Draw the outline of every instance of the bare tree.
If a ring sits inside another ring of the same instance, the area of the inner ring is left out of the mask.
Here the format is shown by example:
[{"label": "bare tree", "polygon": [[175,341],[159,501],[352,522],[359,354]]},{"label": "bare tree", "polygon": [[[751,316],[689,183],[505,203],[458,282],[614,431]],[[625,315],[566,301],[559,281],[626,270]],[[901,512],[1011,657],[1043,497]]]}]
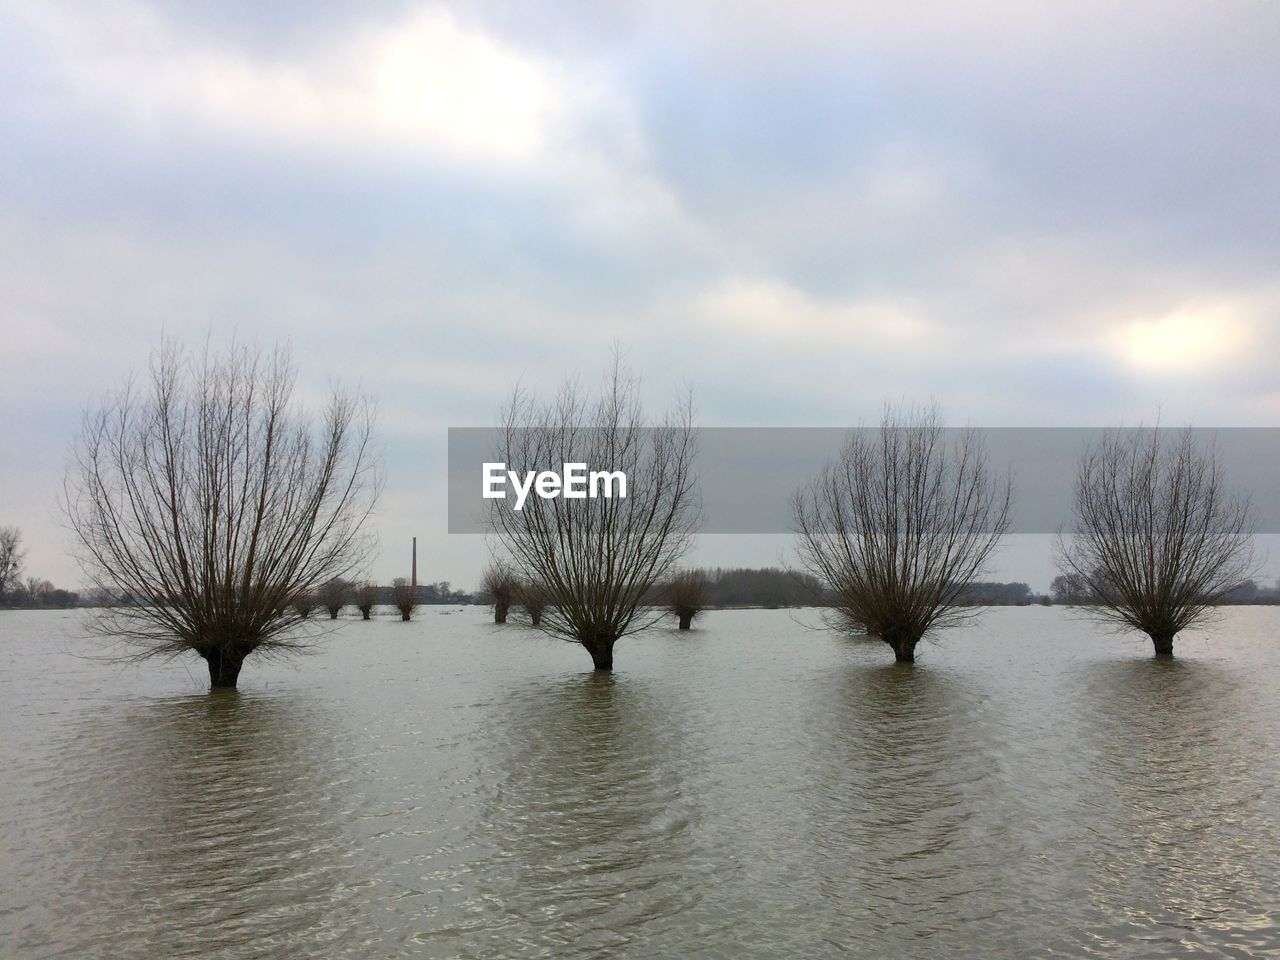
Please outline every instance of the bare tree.
[{"label": "bare tree", "polygon": [[355,605],[361,613],[363,620],[370,620],[372,608],[378,603],[380,588],[372,582],[366,582],[358,587],[355,592]]},{"label": "bare tree", "polygon": [[973,615],[973,609],[958,606],[968,585],[977,578],[1008,526],[1013,483],[993,476],[976,431],[958,430],[949,443],[938,406],[904,408],[886,405],[878,431],[852,431],[838,459],[793,497],[799,556],[807,570],[830,586],[835,619],[840,627],[877,636],[891,646],[898,662],[913,662],[917,643],[932,629],[948,626]]},{"label": "bare tree", "polygon": [[318,605],[318,601],[316,593],[308,589],[299,592],[291,602],[292,609],[300,620],[307,620]]},{"label": "bare tree", "polygon": [[209,347],[193,359],[171,342],[152,356],[149,378],[142,388],[131,382],[85,417],[64,486],[63,508],[77,539],[82,567],[93,586],[125,598],[123,604],[100,612],[95,625],[101,632],[137,647],[136,657],[175,656],[190,649],[206,660],[212,687],[234,687],[245,658],[253,652],[284,653],[305,644],[294,603],[319,583],[357,571],[373,545],[363,526],[379,491],[379,476],[371,446],[372,410],[366,401],[333,390],[317,429],[291,402],[296,377],[286,350],[263,352],[234,344],[218,355]]},{"label": "bare tree", "polygon": [[523,607],[530,626],[540,627],[543,614],[546,607],[548,596],[547,590],[540,584],[530,579],[525,579],[520,582],[517,593],[519,604]]},{"label": "bare tree", "polygon": [[499,559],[494,561],[485,569],[481,579],[481,592],[489,598],[493,606],[495,624],[506,624],[511,605],[516,602],[521,585],[520,579],[507,561]]},{"label": "bare tree", "polygon": [[25,580],[24,589],[29,602],[34,603],[42,603],[55,589],[54,583],[32,575]]},{"label": "bare tree", "polygon": [[1213,443],[1199,444],[1191,428],[1170,435],[1156,427],[1109,431],[1084,451],[1077,465],[1075,488],[1075,520],[1072,535],[1059,537],[1058,564],[1063,575],[1075,579],[1092,598],[1091,612],[1101,619],[1147,633],[1158,657],[1172,657],[1175,634],[1206,619],[1215,603],[1252,574],[1253,513],[1248,497],[1231,495]]},{"label": "bare tree", "polygon": [[401,612],[402,622],[409,622],[415,609],[419,602],[419,588],[411,583],[409,579],[403,577],[394,579],[392,589],[392,603]]},{"label": "bare tree", "polygon": [[22,536],[18,527],[5,526],[0,528],[0,598],[3,598],[8,590],[12,589],[14,585],[19,583],[25,551],[21,548]]},{"label": "bare tree", "polygon": [[667,604],[671,612],[677,617],[680,630],[690,630],[693,619],[702,611],[704,606],[707,582],[705,573],[701,570],[685,570],[675,574],[668,583],[665,594]]},{"label": "bare tree", "polygon": [[585,646],[597,670],[612,670],[614,645],[620,638],[653,624],[665,611],[643,604],[654,584],[663,580],[686,550],[699,520],[692,464],[695,450],[692,403],[689,398],[660,420],[647,420],[641,405],[638,384],[615,357],[598,399],[590,400],[577,384],[567,383],[552,402],[545,403],[517,388],[504,413],[495,458],[517,471],[561,471],[568,464],[586,464],[590,471],[625,476],[625,497],[606,483],[582,498],[533,496],[517,512],[508,500],[491,500],[491,526],[517,567],[546,588],[548,601],[539,626],[546,634]]},{"label": "bare tree", "polygon": [[352,587],[349,582],[340,578],[332,578],[321,585],[317,592],[319,603],[328,613],[331,620],[336,620],[351,598]]}]

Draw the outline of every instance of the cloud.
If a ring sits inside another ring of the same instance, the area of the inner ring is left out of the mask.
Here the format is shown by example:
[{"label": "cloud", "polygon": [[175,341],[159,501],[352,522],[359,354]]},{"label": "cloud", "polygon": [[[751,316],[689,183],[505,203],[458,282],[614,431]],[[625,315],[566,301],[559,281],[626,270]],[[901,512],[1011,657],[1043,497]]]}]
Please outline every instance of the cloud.
[{"label": "cloud", "polygon": [[61,71],[79,97],[144,132],[160,136],[178,127],[204,127],[216,134],[354,150],[420,147],[444,152],[461,161],[521,162],[545,152],[593,92],[573,83],[551,63],[460,25],[445,8],[428,8],[393,24],[362,25],[351,33],[268,59],[183,35],[147,7],[137,4],[99,4],[70,11],[64,7],[37,18],[37,27],[60,57]]},{"label": "cloud", "polygon": [[505,3],[147,2],[0,4],[0,397],[4,448],[24,452],[0,467],[12,518],[34,528],[83,402],[140,365],[162,328],[187,339],[230,333],[293,342],[305,388],[357,380],[380,397],[392,460],[386,534],[425,533],[434,515],[425,504],[444,425],[485,422],[516,378],[548,390],[568,373],[593,379],[613,340],[629,354],[656,405],[689,380],[706,423],[841,425],[874,416],[884,397],[940,398],[956,422],[1088,424],[1153,416],[1220,424],[1274,422],[1280,408],[1271,362],[1280,346],[1274,214],[1280,199],[1280,66],[1274,55],[1274,16],[1262,5],[1085,3],[1052,8],[1008,2],[910,8],[850,3]]}]

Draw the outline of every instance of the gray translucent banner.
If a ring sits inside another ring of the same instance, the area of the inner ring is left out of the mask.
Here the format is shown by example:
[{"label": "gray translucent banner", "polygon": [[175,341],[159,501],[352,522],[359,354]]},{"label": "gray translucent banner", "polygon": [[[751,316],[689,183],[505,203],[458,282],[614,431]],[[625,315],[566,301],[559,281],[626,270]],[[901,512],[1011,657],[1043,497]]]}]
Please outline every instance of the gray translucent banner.
[{"label": "gray translucent banner", "polygon": [[[710,428],[697,429],[695,470],[704,518],[699,531],[714,534],[776,534],[792,532],[791,505],[793,494],[838,455],[851,431],[846,428]],[[1104,428],[977,428],[992,472],[1001,477],[1010,470],[1015,487],[1011,533],[1053,533],[1069,527],[1076,462],[1082,450],[1102,436]],[[1252,497],[1258,533],[1280,533],[1280,428],[1198,428],[1193,431],[1198,442],[1215,445],[1230,490]],[[495,461],[499,434],[495,428],[450,428],[448,432],[448,520],[450,533],[482,533],[488,530],[486,516],[495,501],[483,499],[483,464]],[[587,463],[587,470],[612,470],[609,464]],[[510,469],[524,471],[525,465],[507,464]],[[948,441],[961,431],[948,429]],[[544,470],[547,464],[529,465]]]}]

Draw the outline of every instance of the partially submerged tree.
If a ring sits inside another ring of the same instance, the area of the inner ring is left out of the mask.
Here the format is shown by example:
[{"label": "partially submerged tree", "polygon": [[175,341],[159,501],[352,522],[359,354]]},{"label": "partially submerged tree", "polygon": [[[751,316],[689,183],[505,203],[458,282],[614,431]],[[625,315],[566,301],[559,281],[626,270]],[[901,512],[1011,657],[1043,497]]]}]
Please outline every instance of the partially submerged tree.
[{"label": "partially submerged tree", "polygon": [[303,620],[308,619],[313,611],[318,605],[318,601],[316,595],[312,590],[307,589],[299,592],[294,598],[291,605],[298,618]]},{"label": "partially submerged tree", "polygon": [[1156,657],[1173,657],[1173,637],[1182,630],[1207,618],[1213,605],[1250,576],[1253,565],[1252,540],[1253,516],[1249,498],[1229,492],[1224,471],[1213,443],[1199,443],[1190,428],[1172,433],[1154,428],[1109,431],[1084,451],[1077,465],[1075,484],[1075,519],[1071,535],[1059,538],[1058,562],[1062,575],[1081,585],[1092,601],[1091,613],[1101,619],[1146,633],[1151,638]]},{"label": "partially submerged tree", "polygon": [[937,405],[925,408],[886,406],[879,429],[851,431],[838,458],[793,497],[793,514],[798,536],[797,550],[806,569],[830,587],[832,607],[839,627],[873,635],[890,645],[898,662],[913,662],[916,645],[929,630],[953,624],[973,614],[973,609],[958,606],[968,585],[977,578],[1008,526],[1012,492],[1011,479],[993,476],[977,433],[971,429],[946,431]]},{"label": "partially submerged tree", "polygon": [[21,548],[22,538],[19,528],[11,526],[0,527],[0,599],[9,591],[14,589],[19,585],[25,551]]},{"label": "partially submerged tree", "polygon": [[333,578],[323,583],[317,592],[318,603],[328,612],[330,620],[336,620],[343,609],[351,599],[352,587],[348,581],[340,578]]},{"label": "partially submerged tree", "polygon": [[370,620],[371,612],[378,601],[380,591],[377,585],[371,582],[367,582],[356,588],[354,604],[361,613],[363,620]]},{"label": "partially submerged tree", "polygon": [[679,630],[689,630],[693,620],[704,608],[707,583],[705,573],[701,570],[687,570],[676,573],[671,579],[665,592],[665,599],[672,614],[677,617]]},{"label": "partially submerged tree", "polygon": [[92,586],[123,599],[120,605],[100,611],[95,624],[102,633],[137,646],[137,657],[175,656],[190,649],[206,660],[212,687],[235,687],[244,659],[252,653],[285,653],[305,644],[295,603],[317,584],[352,573],[364,563],[373,543],[363,526],[377,496],[379,480],[371,445],[373,413],[367,401],[333,390],[316,426],[292,402],[295,374],[286,350],[264,353],[241,345],[191,358],[171,342],[152,356],[149,380],[141,387],[131,382],[85,417],[64,486],[64,509],[78,542],[81,564]]},{"label": "partially submerged tree", "polygon": [[[637,382],[615,359],[598,398],[589,399],[577,384],[567,383],[552,402],[544,402],[517,388],[505,410],[494,457],[514,471],[561,471],[568,464],[584,464],[589,471],[610,475],[580,498],[530,496],[518,512],[509,500],[490,500],[490,524],[517,567],[545,588],[548,597],[539,628],[549,635],[583,645],[597,670],[612,670],[614,645],[621,638],[653,624],[665,611],[642,603],[655,584],[663,580],[686,550],[699,520],[692,468],[695,450],[692,403],[689,399],[659,420],[644,416]],[[625,477],[625,497],[615,481],[619,472]]]},{"label": "partially submerged tree", "polygon": [[481,592],[488,597],[493,607],[495,624],[506,624],[511,606],[517,601],[522,582],[509,563],[497,559],[485,569],[481,579]]},{"label": "partially submerged tree", "polygon": [[392,603],[399,610],[403,622],[409,622],[416,607],[419,603],[420,588],[412,584],[410,580],[402,577],[394,579],[392,589]]},{"label": "partially submerged tree", "polygon": [[523,607],[530,626],[540,627],[542,618],[547,602],[547,590],[540,584],[528,578],[520,582],[518,590],[518,603]]}]

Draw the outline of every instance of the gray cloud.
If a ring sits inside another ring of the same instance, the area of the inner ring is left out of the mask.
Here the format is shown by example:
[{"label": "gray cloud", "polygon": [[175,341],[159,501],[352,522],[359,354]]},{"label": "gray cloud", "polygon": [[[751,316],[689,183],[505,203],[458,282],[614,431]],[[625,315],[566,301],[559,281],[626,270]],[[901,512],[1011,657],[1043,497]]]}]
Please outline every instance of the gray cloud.
[{"label": "gray cloud", "polygon": [[517,377],[546,388],[575,370],[593,378],[611,341],[623,344],[655,403],[692,380],[706,424],[841,425],[873,416],[883,397],[940,397],[957,422],[1082,425],[1163,415],[1202,423],[1271,425],[1280,409],[1271,363],[1280,345],[1275,209],[1280,205],[1280,16],[1268,6],[1241,3],[1038,6],[998,2],[903,15],[895,4],[368,4],[133,3],[0,8],[0,379],[3,521],[27,529],[33,570],[72,582],[49,496],[83,404],[143,362],[162,329],[193,338],[212,330],[293,342],[308,390],[338,375],[379,395],[391,476],[381,528],[389,544],[415,531],[430,541],[444,577],[471,577],[476,549],[442,537],[443,431],[448,424],[484,423]]}]

